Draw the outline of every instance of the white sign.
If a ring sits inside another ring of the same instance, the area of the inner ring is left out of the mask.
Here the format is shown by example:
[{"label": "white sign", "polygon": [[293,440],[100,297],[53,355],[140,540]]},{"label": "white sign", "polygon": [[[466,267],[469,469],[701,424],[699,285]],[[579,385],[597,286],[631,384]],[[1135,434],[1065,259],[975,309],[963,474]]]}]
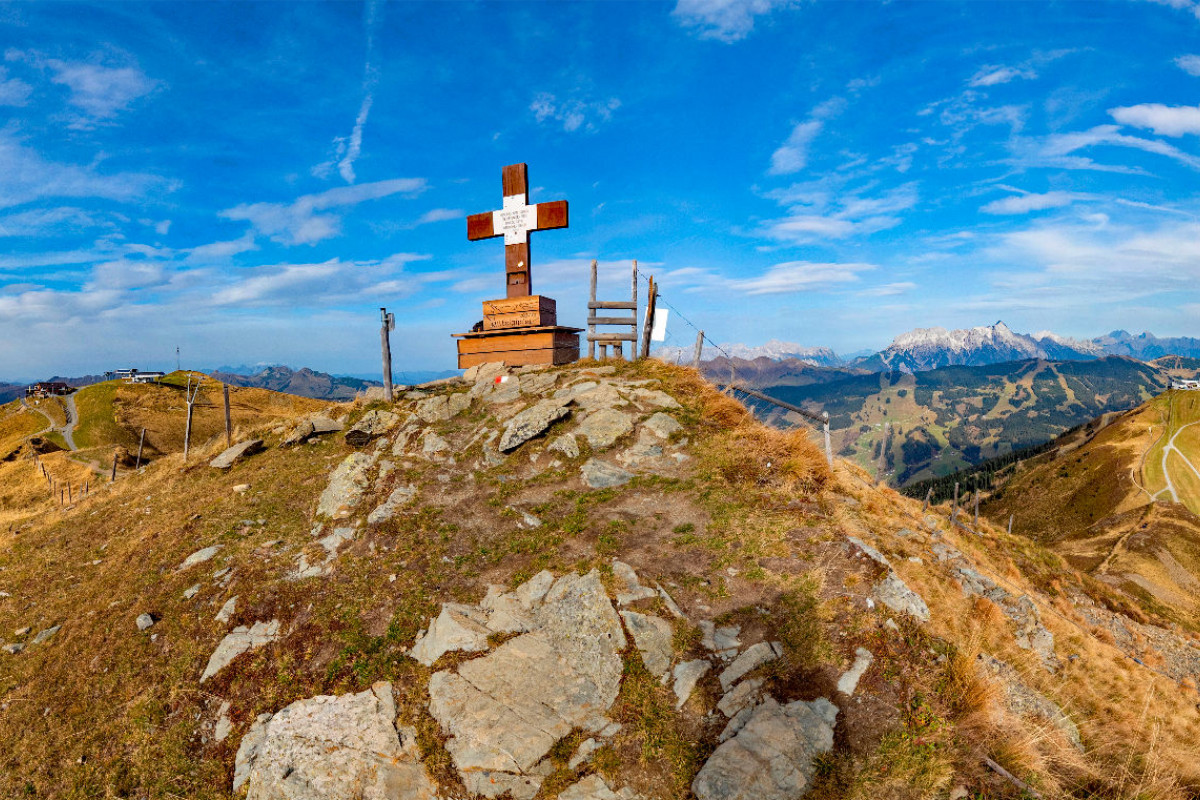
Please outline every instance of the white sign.
[{"label": "white sign", "polygon": [[669,310],[665,309],[656,309],[655,311],[651,333],[651,340],[659,342],[665,341]]},{"label": "white sign", "polygon": [[503,197],[503,209],[493,212],[493,234],[503,233],[506,245],[528,243],[528,233],[537,229],[537,204],[527,205],[525,193]]}]

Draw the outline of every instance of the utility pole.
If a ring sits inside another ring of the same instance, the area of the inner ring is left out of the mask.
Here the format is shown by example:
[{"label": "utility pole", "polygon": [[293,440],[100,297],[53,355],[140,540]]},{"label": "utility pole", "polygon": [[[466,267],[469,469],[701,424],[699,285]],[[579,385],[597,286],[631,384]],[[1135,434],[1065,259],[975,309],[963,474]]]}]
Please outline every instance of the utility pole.
[{"label": "utility pole", "polygon": [[178,345],[176,348],[177,362],[177,371],[181,371],[180,349]]},{"label": "utility pole", "polygon": [[381,338],[383,377],[385,399],[390,403],[394,401],[392,377],[392,367],[389,332],[394,329],[395,325],[394,314],[388,313],[385,307],[381,307]]}]

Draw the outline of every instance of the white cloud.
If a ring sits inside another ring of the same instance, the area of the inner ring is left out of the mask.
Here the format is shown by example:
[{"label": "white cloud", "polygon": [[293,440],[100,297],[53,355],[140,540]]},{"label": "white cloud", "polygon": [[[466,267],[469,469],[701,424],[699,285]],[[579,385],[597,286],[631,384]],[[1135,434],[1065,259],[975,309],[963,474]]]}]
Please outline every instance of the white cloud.
[{"label": "white cloud", "polygon": [[621,104],[618,98],[598,101],[587,101],[575,98],[558,99],[553,93],[543,92],[536,95],[530,106],[530,110],[534,113],[536,121],[540,123],[548,121],[561,124],[564,131],[571,132],[581,129],[594,132],[599,122],[608,122]]},{"label": "white cloud", "polygon": [[425,213],[416,221],[415,225],[421,225],[445,221],[462,219],[466,216],[464,211],[457,209],[435,208]]},{"label": "white cloud", "polygon": [[112,67],[96,64],[49,59],[45,63],[54,72],[51,79],[54,83],[66,86],[69,90],[68,102],[81,110],[87,117],[74,122],[73,127],[86,127],[94,122],[111,119],[137,99],[148,94],[157,87],[158,82],[149,78],[135,66]]},{"label": "white cloud", "polygon": [[874,265],[863,263],[820,263],[801,261],[793,261],[773,265],[762,275],[751,278],[727,280],[729,288],[751,296],[821,290],[859,281],[858,273],[875,269]]},{"label": "white cloud", "polygon": [[162,220],[155,224],[154,227],[155,232],[160,235],[165,235],[169,232],[172,222],[171,220]]},{"label": "white cloud", "polygon": [[856,294],[861,297],[888,297],[901,295],[917,288],[917,284],[910,282],[895,282],[874,287],[857,292]]},{"label": "white cloud", "polygon": [[4,68],[0,67],[0,106],[25,106],[32,91],[32,87],[27,83],[16,78],[6,78],[7,72]]},{"label": "white cloud", "polygon": [[1174,63],[1180,68],[1192,76],[1200,77],[1200,55],[1188,54],[1176,58]]},{"label": "white cloud", "polygon": [[1069,192],[1059,191],[1053,191],[1045,193],[1026,193],[1002,198],[988,203],[979,209],[984,213],[1002,215],[1024,214],[1034,211],[1063,207],[1071,204],[1079,196]]},{"label": "white cloud", "polygon": [[1034,79],[1038,76],[1034,70],[1027,68],[1018,68],[1006,66],[989,65],[980,68],[967,84],[973,87],[986,87],[1008,83],[1018,78],[1027,79]]},{"label": "white cloud", "polygon": [[700,38],[716,40],[729,43],[745,38],[753,29],[756,17],[767,14],[775,9],[793,5],[793,0],[678,0],[673,15],[683,26],[695,32]]},{"label": "white cloud", "polygon": [[429,259],[427,255],[399,253],[381,261],[349,262],[334,258],[323,263],[273,265],[256,268],[251,276],[240,280],[214,293],[211,302],[217,306],[246,306],[250,307],[312,305],[317,297],[322,305],[378,298],[385,300],[407,296],[417,291],[420,280],[398,280],[406,263]]},{"label": "white cloud", "polygon": [[1012,163],[1023,168],[1036,167],[1047,167],[1069,169],[1084,169],[1113,172],[1140,173],[1139,169],[1121,165],[1105,165],[1096,163],[1089,158],[1071,155],[1079,150],[1101,145],[1107,145],[1137,149],[1167,157],[1194,169],[1200,170],[1200,158],[1190,155],[1167,143],[1120,134],[1118,125],[1101,125],[1082,132],[1055,134],[1039,139],[1023,138],[1014,140],[1011,144],[1014,154]]},{"label": "white cloud", "polygon": [[163,281],[165,274],[164,265],[158,261],[142,259],[135,260],[127,259],[118,260],[97,264],[92,270],[92,281],[83,287],[83,291],[144,289],[160,285]]},{"label": "white cloud", "polygon": [[0,209],[55,197],[97,197],[126,203],[141,198],[153,187],[168,191],[173,187],[158,177],[139,173],[118,173],[103,175],[90,165],[86,167],[47,161],[36,151],[26,146],[9,130],[0,129]]},{"label": "white cloud", "polygon": [[215,242],[191,248],[187,258],[188,263],[210,263],[214,261],[224,261],[235,255],[245,252],[253,251],[258,249],[254,241],[252,233],[248,232],[237,240]]},{"label": "white cloud", "polygon": [[1126,125],[1153,130],[1156,134],[1177,137],[1187,134],[1200,135],[1200,106],[1170,106],[1154,103],[1109,109],[1109,113],[1116,121]]},{"label": "white cloud", "polygon": [[796,124],[786,142],[782,145],[772,154],[769,174],[775,175],[790,174],[801,170],[807,165],[808,157],[808,150],[811,143],[823,127],[823,122],[818,120],[811,120]]},{"label": "white cloud", "polygon": [[834,97],[816,106],[806,120],[795,125],[788,139],[772,155],[769,174],[776,175],[791,174],[799,171],[807,165],[810,145],[823,128],[825,121],[839,115],[844,109],[847,103],[841,98]]},{"label": "white cloud", "polygon": [[1193,15],[1196,19],[1200,20],[1200,3],[1195,0],[1149,0],[1149,2],[1160,5],[1187,12]]},{"label": "white cloud", "polygon": [[917,186],[913,181],[868,197],[864,193],[875,188],[870,186],[857,190],[841,191],[832,179],[822,179],[766,193],[766,197],[776,200],[789,211],[787,216],[764,221],[757,232],[766,238],[785,244],[801,244],[866,235],[900,225],[901,220],[897,214],[916,205],[918,198]]},{"label": "white cloud", "polygon": [[102,224],[88,212],[75,207],[61,207],[57,208],[37,208],[18,213],[0,217],[0,237],[12,237],[42,235],[53,233],[60,235],[65,232],[98,226]]},{"label": "white cloud", "polygon": [[340,233],[340,217],[335,214],[321,212],[399,193],[415,197],[427,188],[426,180],[418,178],[401,178],[336,188],[317,194],[302,196],[290,204],[276,203],[265,203],[242,204],[221,212],[220,216],[228,219],[248,221],[257,232],[285,245],[314,244]]}]

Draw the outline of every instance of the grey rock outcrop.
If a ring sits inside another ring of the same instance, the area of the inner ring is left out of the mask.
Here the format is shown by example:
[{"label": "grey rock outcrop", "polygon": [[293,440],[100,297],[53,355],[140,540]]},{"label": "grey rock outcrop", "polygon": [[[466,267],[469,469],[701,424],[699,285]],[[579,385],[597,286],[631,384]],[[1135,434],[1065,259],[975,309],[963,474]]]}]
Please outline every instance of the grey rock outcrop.
[{"label": "grey rock outcrop", "polygon": [[510,452],[531,439],[546,432],[554,422],[569,415],[570,411],[565,401],[543,400],[517,414],[507,424],[502,434],[498,448],[501,453]]},{"label": "grey rock outcrop", "polygon": [[291,446],[302,443],[313,437],[344,430],[344,425],[338,421],[325,417],[315,417],[299,422],[286,436],[281,443],[285,446]]},{"label": "grey rock outcrop", "polygon": [[813,758],[832,749],[834,727],[839,709],[823,697],[810,702],[796,701],[783,706],[770,697],[753,709],[738,733],[721,744],[697,774],[691,788],[699,800],[793,800],[802,796],[810,787],[814,773]]},{"label": "grey rock outcrop", "polygon": [[400,417],[392,412],[376,409],[367,412],[359,421],[346,432],[345,440],[348,445],[355,447],[361,447],[392,430],[400,421]]},{"label": "grey rock outcrop", "polygon": [[618,791],[613,791],[599,775],[592,774],[563,790],[558,796],[559,800],[640,800],[640,796],[627,787],[624,787]]},{"label": "grey rock outcrop", "polygon": [[663,412],[657,412],[643,423],[643,428],[651,433],[660,439],[669,439],[672,434],[682,430],[682,425],[673,417]]},{"label": "grey rock outcrop", "polygon": [[31,643],[35,645],[40,645],[50,640],[62,627],[57,625],[40,631],[32,640]]},{"label": "grey rock outcrop", "polygon": [[258,621],[252,626],[239,626],[226,635],[212,654],[200,679],[202,684],[224,668],[238,656],[250,650],[259,648],[279,638],[280,623],[276,619],[269,622]]},{"label": "grey rock outcrop", "polygon": [[379,524],[395,516],[399,509],[414,499],[417,492],[415,485],[408,485],[395,488],[387,499],[368,514],[367,520],[368,524]]},{"label": "grey rock outcrop", "polygon": [[493,796],[512,790],[515,797],[534,795],[542,779],[533,771],[555,743],[578,727],[596,731],[608,723],[602,717],[617,697],[623,666],[620,651],[627,645],[620,621],[595,571],[584,576],[565,575],[544,589],[547,573],[540,574],[512,594],[528,610],[532,630],[508,641],[485,656],[467,661],[454,670],[435,672],[430,681],[430,712],[449,736],[446,746],[469,789]]},{"label": "grey rock outcrop", "polygon": [[875,585],[873,592],[877,600],[889,608],[899,613],[907,613],[924,624],[930,621],[930,613],[928,607],[921,596],[909,588],[894,570],[889,570],[888,574]]},{"label": "grey rock outcrop", "polygon": [[293,703],[273,715],[262,715],[243,738],[236,757],[233,790],[236,794],[245,785],[248,800],[328,800],[332,798],[356,798],[360,800],[436,800],[437,794],[422,765],[414,729],[394,726],[396,712],[390,684],[381,683],[364,692],[340,696],[318,696]]},{"label": "grey rock outcrop", "polygon": [[744,652],[720,674],[719,679],[723,691],[728,691],[730,687],[748,673],[762,665],[777,658],[782,655],[782,646],[776,642],[759,642],[749,648]]},{"label": "grey rock outcrop", "polygon": [[594,458],[589,458],[581,468],[581,474],[584,481],[589,487],[595,489],[612,488],[623,485],[633,479],[633,474],[616,466]]},{"label": "grey rock outcrop", "polygon": [[633,427],[633,420],[630,414],[607,407],[603,407],[589,414],[576,431],[577,435],[584,437],[595,450],[601,450],[610,447],[618,439],[632,431]]},{"label": "grey rock outcrop", "polygon": [[444,653],[454,651],[479,652],[487,649],[490,632],[486,624],[486,618],[475,609],[461,604],[445,603],[438,617],[431,623],[428,630],[417,639],[410,652],[413,658],[426,666],[432,666]]},{"label": "grey rock outcrop", "polygon": [[221,469],[229,469],[240,459],[261,452],[264,448],[264,443],[262,439],[252,439],[229,447],[210,462],[210,467]]},{"label": "grey rock outcrop", "polygon": [[681,709],[690,697],[700,679],[708,672],[711,667],[710,663],[704,659],[697,659],[678,664],[673,671],[674,683],[674,692],[676,696],[676,710]]},{"label": "grey rock outcrop", "polygon": [[135,621],[136,626],[139,631],[144,631],[152,627],[155,623],[153,616],[148,613],[143,613],[138,616]]},{"label": "grey rock outcrop", "polygon": [[874,661],[873,653],[859,646],[856,650],[856,659],[850,669],[840,677],[837,685],[838,691],[849,696],[853,695],[862,676]]},{"label": "grey rock outcrop", "polygon": [[320,498],[317,510],[317,516],[332,519],[342,519],[350,516],[361,500],[368,485],[368,472],[375,463],[377,456],[373,454],[352,453],[336,467],[331,475],[329,483]]},{"label": "grey rock outcrop", "polygon": [[201,563],[207,562],[213,558],[220,549],[222,545],[213,545],[191,553],[181,564],[176,570],[183,570]]},{"label": "grey rock outcrop", "polygon": [[638,649],[644,664],[650,673],[661,680],[665,680],[670,669],[673,653],[672,643],[673,631],[671,624],[656,616],[629,611],[622,611],[621,616]]}]

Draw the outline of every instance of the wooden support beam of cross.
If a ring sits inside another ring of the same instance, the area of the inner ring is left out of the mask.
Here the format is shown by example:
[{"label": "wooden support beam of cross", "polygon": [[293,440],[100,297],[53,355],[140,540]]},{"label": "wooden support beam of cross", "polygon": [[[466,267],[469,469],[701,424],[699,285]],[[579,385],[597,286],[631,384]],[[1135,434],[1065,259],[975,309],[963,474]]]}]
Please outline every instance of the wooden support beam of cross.
[{"label": "wooden support beam of cross", "polygon": [[467,220],[468,239],[474,241],[503,236],[505,241],[506,291],[509,298],[531,296],[532,292],[529,234],[535,231],[568,227],[568,203],[564,200],[529,205],[528,200],[528,183],[527,164],[521,163],[503,167],[502,173],[503,206],[500,210],[470,215]]}]

